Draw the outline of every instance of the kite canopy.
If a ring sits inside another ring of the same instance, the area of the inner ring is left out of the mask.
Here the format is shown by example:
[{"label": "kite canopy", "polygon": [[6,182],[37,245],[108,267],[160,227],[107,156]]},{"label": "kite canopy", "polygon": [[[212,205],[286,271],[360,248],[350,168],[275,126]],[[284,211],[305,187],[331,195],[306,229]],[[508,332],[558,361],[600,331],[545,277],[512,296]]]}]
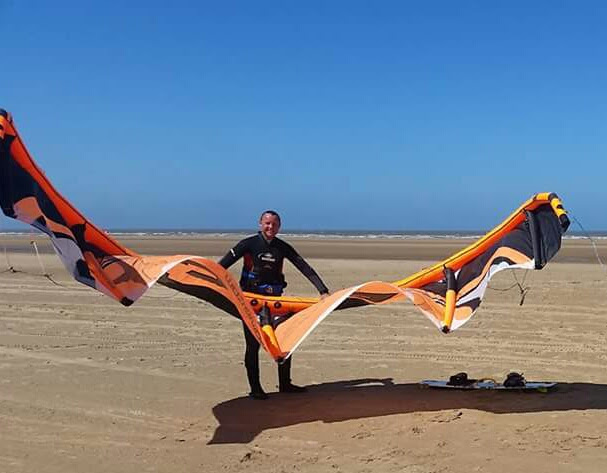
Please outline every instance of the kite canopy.
[{"label": "kite canopy", "polygon": [[[562,234],[568,229],[569,221],[558,197],[552,193],[538,193],[525,202],[505,220],[479,240],[445,260],[404,279],[392,283],[373,281],[337,291],[324,299],[289,297],[272,297],[242,292],[230,273],[214,261],[196,256],[183,255],[167,256],[142,256],[127,248],[96,227],[58,193],[32,159],[13,124],[11,115],[0,109],[0,204],[5,215],[29,224],[48,235],[60,259],[76,280],[106,294],[126,306],[135,302],[156,282],[207,301],[235,317],[242,318],[264,349],[276,360],[286,359],[322,320],[334,310],[410,299],[441,330],[446,333],[458,328],[471,318],[479,306],[490,278],[499,271],[509,268],[542,269],[560,249]],[[261,308],[266,316],[260,325],[257,313]]]}]

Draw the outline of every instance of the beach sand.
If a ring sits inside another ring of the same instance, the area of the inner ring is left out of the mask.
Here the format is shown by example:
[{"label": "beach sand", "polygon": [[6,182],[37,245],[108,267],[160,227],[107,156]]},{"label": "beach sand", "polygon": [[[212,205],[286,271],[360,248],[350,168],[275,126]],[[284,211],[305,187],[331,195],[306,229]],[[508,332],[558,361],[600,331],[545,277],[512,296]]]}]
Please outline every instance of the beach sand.
[{"label": "beach sand", "polygon": [[[294,355],[293,380],[310,388],[306,394],[286,395],[276,393],[276,367],[262,352],[262,381],[271,398],[266,402],[250,401],[242,359],[244,346],[241,324],[206,303],[158,285],[129,309],[69,278],[44,238],[35,236],[41,259],[37,258],[27,237],[2,237],[7,253],[0,255],[0,271],[11,265],[18,271],[0,273],[0,472],[375,472],[468,472],[475,471],[603,472],[607,459],[607,276],[588,241],[567,240],[559,256],[542,271],[527,272],[523,285],[529,288],[523,304],[511,270],[494,277],[478,314],[460,330],[444,336],[409,302],[335,312],[317,328]],[[397,280],[434,263],[466,245],[466,240],[399,240],[329,241],[291,239],[333,290],[371,279]],[[471,376],[503,379],[509,371],[523,372],[527,380],[559,382],[556,390],[546,393],[460,391],[421,389],[417,383],[423,379],[445,379],[463,370]],[[193,254],[216,257],[232,246],[231,238],[123,238],[124,244],[145,254]],[[313,287],[288,264],[288,294],[314,295]],[[607,244],[600,240],[599,255],[607,261]],[[524,272],[515,273],[523,282]]]}]

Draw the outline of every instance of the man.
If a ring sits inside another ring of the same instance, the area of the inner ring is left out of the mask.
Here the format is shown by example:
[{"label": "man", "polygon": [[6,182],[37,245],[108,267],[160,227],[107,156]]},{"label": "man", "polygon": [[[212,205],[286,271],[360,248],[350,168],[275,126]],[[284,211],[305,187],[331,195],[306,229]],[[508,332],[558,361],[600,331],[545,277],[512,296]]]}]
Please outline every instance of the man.
[{"label": "man", "polygon": [[[291,245],[276,237],[280,229],[281,221],[279,214],[271,209],[261,213],[259,224],[260,232],[242,240],[227,253],[218,263],[227,269],[243,256],[244,260],[240,281],[240,287],[244,291],[267,295],[280,296],[287,284],[283,272],[283,262],[286,257],[316,288],[323,298],[330,292],[321,279],[311,266],[301,257]],[[243,322],[246,345],[245,358],[245,365],[251,390],[249,396],[254,399],[261,400],[269,398],[260,384],[259,369],[259,343]],[[305,391],[305,388],[292,384],[290,376],[291,362],[291,356],[286,361],[278,366],[279,392],[295,393]]]}]

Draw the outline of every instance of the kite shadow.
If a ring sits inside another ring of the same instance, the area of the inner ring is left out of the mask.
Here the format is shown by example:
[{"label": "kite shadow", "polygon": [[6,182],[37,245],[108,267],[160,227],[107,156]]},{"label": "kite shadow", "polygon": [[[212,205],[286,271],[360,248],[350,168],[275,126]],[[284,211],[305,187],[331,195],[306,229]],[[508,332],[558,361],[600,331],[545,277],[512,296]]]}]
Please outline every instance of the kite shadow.
[{"label": "kite shadow", "polygon": [[394,384],[391,378],[381,379],[366,378],[354,380],[325,383],[308,386],[308,392],[303,394],[286,394],[272,393],[268,401],[254,401],[246,397],[240,397],[217,404],[212,410],[219,424],[208,444],[248,443],[265,430],[318,421],[329,423],[415,412],[431,412],[452,409],[475,409],[498,414],[577,410],[607,409],[607,385],[586,383],[561,383],[547,393],[511,391],[472,391],[429,389],[414,383]]}]

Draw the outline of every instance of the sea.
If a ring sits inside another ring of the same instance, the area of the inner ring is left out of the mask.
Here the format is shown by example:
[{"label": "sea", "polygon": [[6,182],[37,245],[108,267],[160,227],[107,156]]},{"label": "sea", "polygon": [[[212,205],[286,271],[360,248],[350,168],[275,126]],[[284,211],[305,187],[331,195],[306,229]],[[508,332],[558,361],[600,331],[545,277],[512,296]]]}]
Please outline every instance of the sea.
[{"label": "sea", "polygon": [[[485,235],[489,230],[484,231],[480,230],[475,231],[463,230],[320,230],[294,230],[286,229],[279,234],[282,238],[344,240],[369,240],[378,239],[397,240],[420,239],[477,239]],[[211,238],[235,238],[253,234],[258,230],[254,229],[159,229],[149,228],[147,229],[111,229],[105,230],[111,235],[118,237],[122,236],[129,237],[145,236],[164,237]],[[590,238],[598,240],[607,239],[607,231],[594,231],[586,232],[569,230],[562,238],[567,239],[581,239]],[[11,230],[0,231],[0,235],[30,235],[40,233],[33,228],[27,231]]]}]

